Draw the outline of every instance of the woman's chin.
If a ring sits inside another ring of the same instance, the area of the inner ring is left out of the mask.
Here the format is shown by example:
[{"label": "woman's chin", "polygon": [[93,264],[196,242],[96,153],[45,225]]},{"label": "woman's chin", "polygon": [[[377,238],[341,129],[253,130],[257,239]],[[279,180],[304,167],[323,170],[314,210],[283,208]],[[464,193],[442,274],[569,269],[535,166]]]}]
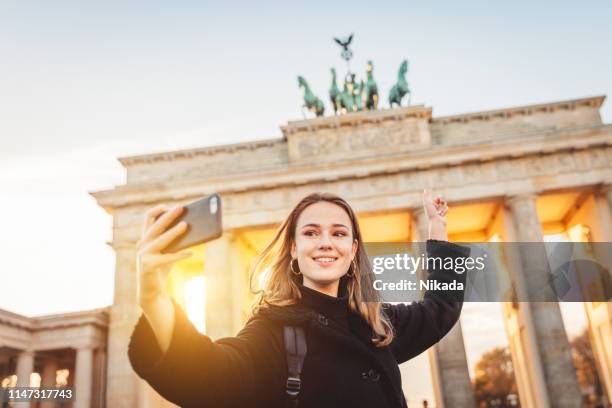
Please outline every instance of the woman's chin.
[{"label": "woman's chin", "polygon": [[324,273],[317,273],[309,274],[309,276],[304,275],[306,279],[318,286],[327,286],[332,284],[336,282],[341,278],[342,274],[330,274],[329,271],[321,271]]}]

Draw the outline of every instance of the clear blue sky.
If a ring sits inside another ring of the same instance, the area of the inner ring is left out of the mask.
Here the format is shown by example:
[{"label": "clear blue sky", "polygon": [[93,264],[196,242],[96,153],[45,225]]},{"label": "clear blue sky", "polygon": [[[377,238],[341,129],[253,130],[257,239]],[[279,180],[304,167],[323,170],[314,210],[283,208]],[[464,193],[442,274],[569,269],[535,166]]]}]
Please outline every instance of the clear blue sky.
[{"label": "clear blue sky", "polygon": [[[612,92],[612,54],[609,41],[612,36],[612,2],[588,1],[582,2],[545,1],[479,2],[309,2],[300,6],[283,2],[219,2],[212,6],[203,2],[90,2],[4,1],[0,6],[0,116],[0,158],[37,152],[47,155],[103,144],[126,144],[125,153],[155,151],[164,145],[181,147],[280,136],[279,124],[302,116],[295,76],[305,76],[317,94],[326,100],[331,65],[344,72],[338,49],[331,37],[355,32],[353,68],[363,70],[367,58],[375,61],[375,75],[385,97],[402,58],[411,60],[408,78],[414,93],[413,102],[433,106],[435,116]],[[608,122],[612,117],[612,106],[608,102],[603,111]]]},{"label": "clear blue sky", "polygon": [[[413,92],[412,102],[433,106],[435,116],[612,93],[612,2],[587,0],[582,2],[545,1],[479,2],[310,2],[300,5],[283,2],[161,2],[3,1],[0,5],[0,205],[4,220],[0,243],[3,258],[1,307],[25,314],[41,314],[103,306],[112,302],[114,255],[104,242],[111,238],[111,220],[87,193],[124,184],[124,173],[116,158],[120,156],[281,136],[279,125],[303,117],[296,75],[303,75],[326,103],[330,66],[345,72],[333,37],[355,32],[353,69],[362,72],[368,59],[374,60],[376,77],[384,100],[402,59],[410,59],[408,79]],[[608,101],[602,109],[605,122],[612,121],[612,104]]]}]

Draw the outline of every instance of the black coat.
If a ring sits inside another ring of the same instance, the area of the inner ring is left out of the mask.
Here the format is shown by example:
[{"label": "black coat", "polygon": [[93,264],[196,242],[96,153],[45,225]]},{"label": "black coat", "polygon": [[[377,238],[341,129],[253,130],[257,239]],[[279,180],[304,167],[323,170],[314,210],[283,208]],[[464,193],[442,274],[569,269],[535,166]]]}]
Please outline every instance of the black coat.
[{"label": "black coat", "polygon": [[[282,330],[283,325],[298,325],[304,328],[308,350],[302,373],[302,390],[299,406],[304,408],[349,407],[406,407],[398,365],[418,355],[439,341],[453,326],[459,317],[463,294],[453,296],[443,292],[426,292],[424,300],[410,304],[384,305],[384,309],[395,330],[395,340],[388,347],[377,347],[371,343],[372,329],[361,316],[349,310],[347,297],[334,298],[302,286],[302,299],[295,305],[283,307],[270,307],[251,318],[237,336],[214,341],[196,331],[180,307],[174,302],[175,324],[169,349],[163,356],[146,318],[141,316],[131,337],[128,354],[133,369],[166,399],[183,407],[284,407],[287,366]],[[426,243],[428,256],[453,257],[465,257],[470,253],[467,249],[450,243],[430,240]],[[429,278],[448,282],[465,277],[448,270],[429,270]]]}]

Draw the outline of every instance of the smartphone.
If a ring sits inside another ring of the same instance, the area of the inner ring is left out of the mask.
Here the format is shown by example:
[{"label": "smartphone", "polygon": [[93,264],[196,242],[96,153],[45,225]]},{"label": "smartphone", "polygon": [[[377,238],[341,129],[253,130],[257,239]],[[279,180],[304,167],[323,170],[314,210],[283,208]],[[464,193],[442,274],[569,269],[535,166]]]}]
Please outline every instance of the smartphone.
[{"label": "smartphone", "polygon": [[222,222],[221,197],[216,193],[185,205],[182,214],[169,225],[166,229],[167,230],[184,220],[187,224],[187,231],[179,236],[164,249],[161,253],[170,253],[177,252],[189,247],[193,246],[219,238],[222,234]]}]

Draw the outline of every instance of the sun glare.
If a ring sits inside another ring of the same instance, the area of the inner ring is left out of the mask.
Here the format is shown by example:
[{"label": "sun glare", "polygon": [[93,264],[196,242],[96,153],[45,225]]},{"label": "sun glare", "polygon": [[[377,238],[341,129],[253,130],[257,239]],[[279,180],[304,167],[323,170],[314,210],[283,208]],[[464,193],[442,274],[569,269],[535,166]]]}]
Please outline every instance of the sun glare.
[{"label": "sun glare", "polygon": [[206,279],[204,276],[195,276],[185,283],[185,302],[187,315],[189,319],[194,325],[200,333],[205,334],[206,328]]}]

